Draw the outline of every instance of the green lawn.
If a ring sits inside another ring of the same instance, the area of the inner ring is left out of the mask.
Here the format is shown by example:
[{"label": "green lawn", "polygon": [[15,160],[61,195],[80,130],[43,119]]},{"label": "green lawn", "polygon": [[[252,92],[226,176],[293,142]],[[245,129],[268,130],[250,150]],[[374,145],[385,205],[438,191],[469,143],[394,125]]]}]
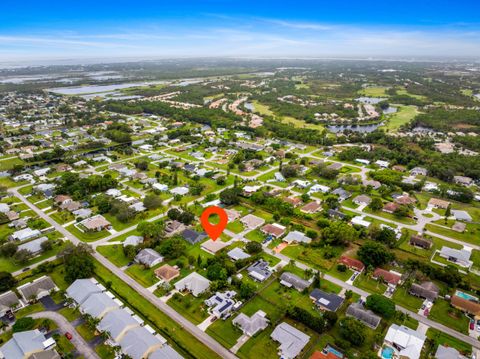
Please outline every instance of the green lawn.
[{"label": "green lawn", "polygon": [[118,267],[122,267],[128,264],[130,261],[124,254],[122,245],[115,244],[113,245],[105,245],[99,246],[96,248],[98,252],[108,259]]},{"label": "green lawn", "polygon": [[182,295],[176,292],[172,298],[167,301],[167,304],[173,308],[179,313],[193,323],[198,324],[204,321],[208,316],[204,302],[204,298],[197,298],[190,294]]},{"label": "green lawn", "polygon": [[261,243],[265,240],[265,236],[260,230],[256,229],[250,232],[245,235],[245,238],[250,240],[253,241]]},{"label": "green lawn", "polygon": [[431,307],[429,318],[447,326],[464,334],[468,334],[469,319],[462,313],[455,309],[450,306],[450,303],[445,300],[439,298],[435,302],[432,308]]},{"label": "green lawn", "polygon": [[101,344],[97,346],[96,345],[95,351],[99,356],[102,359],[114,359],[116,356],[115,351],[114,353],[113,347],[110,346],[105,344]]},{"label": "green lawn", "polygon": [[94,332],[90,329],[88,328],[86,323],[83,323],[75,328],[77,331],[82,337],[84,339],[88,342],[89,341],[93,340],[95,337],[95,336]]},{"label": "green lawn", "polygon": [[233,317],[231,317],[226,320],[217,320],[212,324],[207,329],[206,333],[211,336],[226,348],[230,348],[235,345],[238,339],[243,334],[241,330],[232,324]]},{"label": "green lawn", "polygon": [[329,259],[325,259],[324,255],[327,249],[320,247],[311,247],[300,245],[290,245],[283,249],[281,253],[293,259],[304,263],[316,269],[329,271],[336,262],[336,258],[341,254],[342,250],[341,248],[332,247],[330,250],[334,251],[334,257]]},{"label": "green lawn", "polygon": [[363,96],[376,97],[387,97],[386,93],[384,92],[388,89],[385,87],[367,87],[359,91],[359,94]]},{"label": "green lawn", "polygon": [[387,130],[392,131],[396,131],[403,125],[407,124],[419,113],[417,107],[413,106],[393,105],[397,108],[397,112],[387,116],[388,121],[386,125]]},{"label": "green lawn", "polygon": [[407,290],[403,287],[397,287],[397,288],[394,293],[392,299],[398,304],[405,308],[410,310],[414,312],[417,312],[420,308],[423,302],[423,300],[417,297],[410,295]]},{"label": "green lawn", "polygon": [[83,232],[79,230],[73,224],[66,227],[66,229],[75,236],[82,241],[87,242],[95,241],[106,237],[111,233],[107,232],[109,231],[103,230],[99,232]]},{"label": "green lawn", "polygon": [[144,266],[139,264],[133,264],[125,270],[125,274],[126,273],[137,281],[145,287],[149,287],[153,285],[160,280],[156,277],[152,268],[144,268]]},{"label": "green lawn", "polygon": [[442,345],[454,348],[461,352],[463,355],[470,356],[472,350],[472,346],[457,339],[445,333],[439,331],[433,328],[429,328],[426,333],[427,337],[435,342],[435,346]]},{"label": "green lawn", "polygon": [[359,288],[363,289],[371,293],[383,294],[387,288],[387,286],[379,281],[377,281],[367,275],[362,274],[357,277],[357,278],[354,283],[355,286]]},{"label": "green lawn", "polygon": [[226,227],[229,230],[236,234],[242,232],[244,229],[243,224],[238,220],[234,220],[236,221],[230,222],[228,223]]},{"label": "green lawn", "polygon": [[66,307],[64,307],[57,312],[62,315],[70,322],[74,320],[79,318],[81,314],[80,313],[78,310],[72,308]]}]

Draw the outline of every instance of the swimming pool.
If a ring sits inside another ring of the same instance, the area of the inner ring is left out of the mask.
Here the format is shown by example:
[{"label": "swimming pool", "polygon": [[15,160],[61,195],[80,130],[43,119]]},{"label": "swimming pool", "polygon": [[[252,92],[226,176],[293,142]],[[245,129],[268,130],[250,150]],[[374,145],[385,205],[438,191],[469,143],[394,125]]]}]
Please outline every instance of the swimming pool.
[{"label": "swimming pool", "polygon": [[390,359],[393,358],[394,351],[393,348],[389,347],[384,347],[382,350],[381,354],[382,358],[386,359]]},{"label": "swimming pool", "polygon": [[324,349],[327,353],[329,352],[342,359],[344,357],[343,353],[342,353],[329,345]]},{"label": "swimming pool", "polygon": [[477,302],[478,302],[478,298],[474,296],[467,293],[465,293],[461,291],[457,290],[455,294],[459,297],[470,301]]}]

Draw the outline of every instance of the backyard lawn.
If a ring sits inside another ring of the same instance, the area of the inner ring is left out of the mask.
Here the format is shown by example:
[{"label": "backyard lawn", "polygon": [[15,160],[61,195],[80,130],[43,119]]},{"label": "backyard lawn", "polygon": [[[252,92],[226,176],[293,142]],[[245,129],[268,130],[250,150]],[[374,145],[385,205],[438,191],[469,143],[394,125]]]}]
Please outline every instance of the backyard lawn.
[{"label": "backyard lawn", "polygon": [[199,324],[205,320],[208,316],[204,302],[204,298],[197,298],[190,294],[183,295],[176,293],[166,303],[173,308],[179,313],[190,321],[195,324]]},{"label": "backyard lawn", "polygon": [[130,261],[124,254],[122,245],[115,244],[113,245],[105,245],[99,246],[96,248],[98,252],[108,259],[118,267],[122,267],[128,264]]},{"label": "backyard lawn", "polygon": [[397,287],[397,288],[394,293],[392,298],[395,302],[397,304],[401,305],[401,306],[414,312],[417,312],[420,308],[423,302],[423,300],[417,297],[410,295],[404,287]]},{"label": "backyard lawn", "polygon": [[429,318],[447,326],[464,334],[468,334],[469,319],[462,313],[458,310],[451,307],[449,302],[445,300],[438,298],[435,302],[432,308],[431,307]]}]

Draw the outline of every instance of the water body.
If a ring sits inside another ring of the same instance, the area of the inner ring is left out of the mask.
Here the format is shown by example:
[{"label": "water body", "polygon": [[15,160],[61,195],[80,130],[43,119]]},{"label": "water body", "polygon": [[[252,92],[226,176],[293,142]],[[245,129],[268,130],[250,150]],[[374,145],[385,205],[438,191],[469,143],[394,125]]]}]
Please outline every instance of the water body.
[{"label": "water body", "polygon": [[327,129],[332,132],[335,133],[343,132],[348,130],[349,131],[363,133],[369,133],[374,131],[384,124],[382,123],[377,123],[379,124],[359,125],[333,125],[327,126]]},{"label": "water body", "polygon": [[387,109],[383,110],[383,113],[386,114],[392,114],[397,112],[397,108],[393,107],[388,107]]},{"label": "water body", "polygon": [[74,87],[54,88],[48,90],[54,93],[65,95],[96,94],[94,93],[110,92],[118,90],[127,88],[136,87],[146,86],[154,84],[164,84],[168,81],[160,81],[156,82],[146,82],[130,83],[107,85],[91,85]]},{"label": "water body", "polygon": [[373,105],[386,100],[386,98],[365,97],[364,97],[360,97],[355,100],[357,101],[364,104],[369,104]]},{"label": "water body", "polygon": [[254,105],[252,104],[254,103],[246,102],[245,101],[244,107],[249,110],[253,112],[255,109]]}]

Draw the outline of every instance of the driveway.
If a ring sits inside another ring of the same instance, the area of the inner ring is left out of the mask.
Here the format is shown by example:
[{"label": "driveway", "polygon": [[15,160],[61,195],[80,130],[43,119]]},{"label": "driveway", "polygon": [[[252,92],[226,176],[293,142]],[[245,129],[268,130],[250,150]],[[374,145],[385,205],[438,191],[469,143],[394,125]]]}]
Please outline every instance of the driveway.
[{"label": "driveway", "polygon": [[100,359],[96,353],[89,345],[79,334],[73,326],[67,320],[67,319],[58,313],[51,311],[44,311],[40,312],[34,313],[29,316],[35,319],[39,319],[46,318],[51,320],[55,322],[59,329],[59,334],[63,335],[67,332],[71,333],[72,337],[71,341],[74,346],[79,353],[88,359]]},{"label": "driveway", "polygon": [[63,302],[59,304],[55,303],[53,299],[49,296],[45,296],[45,297],[39,299],[39,300],[43,305],[47,311],[56,311],[64,307],[64,306]]}]

